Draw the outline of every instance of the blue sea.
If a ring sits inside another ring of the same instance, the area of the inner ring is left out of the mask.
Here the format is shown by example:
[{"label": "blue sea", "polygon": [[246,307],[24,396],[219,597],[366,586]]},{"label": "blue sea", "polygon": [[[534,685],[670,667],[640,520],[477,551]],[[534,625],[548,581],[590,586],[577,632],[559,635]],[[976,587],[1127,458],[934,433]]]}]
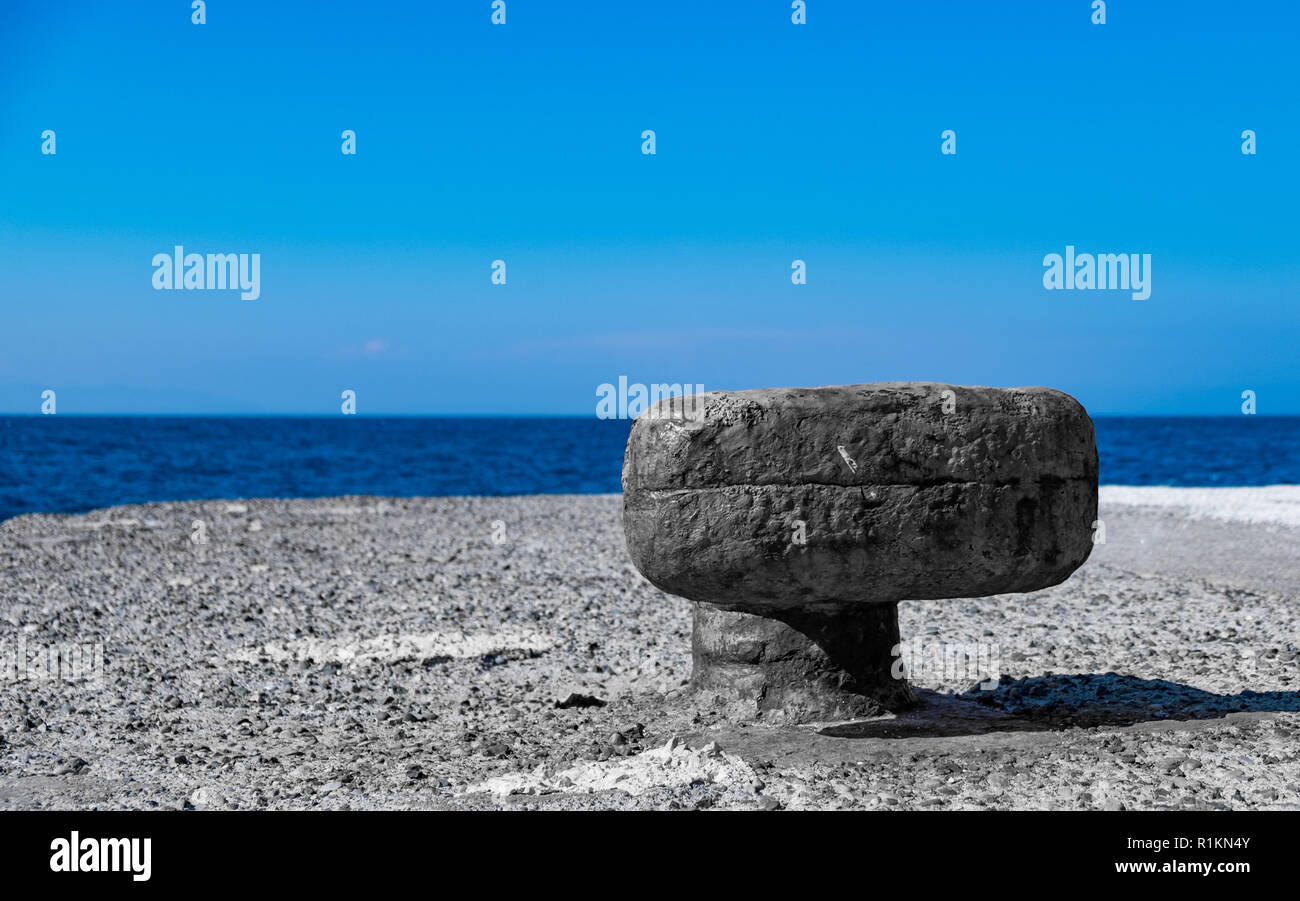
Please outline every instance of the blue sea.
[{"label": "blue sea", "polygon": [[[0,417],[0,520],[29,512],[79,512],[115,504],[184,499],[334,496],[348,494],[408,496],[618,492],[629,421],[550,417],[440,417],[418,418],[333,417],[85,417],[64,415]],[[1300,483],[1300,417],[1237,416],[1217,418],[1095,417],[1103,483],[1133,485],[1232,486]]]}]

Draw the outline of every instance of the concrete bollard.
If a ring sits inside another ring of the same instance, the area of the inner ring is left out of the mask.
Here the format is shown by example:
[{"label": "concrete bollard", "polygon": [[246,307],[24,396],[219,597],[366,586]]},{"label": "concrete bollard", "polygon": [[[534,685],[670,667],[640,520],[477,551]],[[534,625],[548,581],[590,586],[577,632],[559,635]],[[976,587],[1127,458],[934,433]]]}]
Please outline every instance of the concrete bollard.
[{"label": "concrete bollard", "polygon": [[881,383],[864,385],[706,393],[690,417],[665,401],[646,410],[632,426],[623,466],[624,526],[630,559],[654,585],[695,602],[693,688],[768,719],[796,722],[839,720],[903,709],[914,699],[906,682],[891,675],[894,648],[899,644],[896,604],[901,600],[970,597],[1036,590],[1060,583],[1088,558],[1097,511],[1098,464],[1093,426],[1082,406],[1068,395],[1048,388],[1003,389],[924,383]]}]

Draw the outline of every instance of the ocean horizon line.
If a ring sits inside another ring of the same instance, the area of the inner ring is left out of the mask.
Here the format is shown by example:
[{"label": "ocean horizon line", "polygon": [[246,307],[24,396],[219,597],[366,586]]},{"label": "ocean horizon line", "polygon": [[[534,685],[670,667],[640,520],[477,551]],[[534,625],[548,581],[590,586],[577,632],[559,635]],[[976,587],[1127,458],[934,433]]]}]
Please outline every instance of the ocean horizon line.
[{"label": "ocean horizon line", "polygon": [[[45,422],[32,415],[0,418],[0,457],[4,462],[0,490],[0,520],[22,512],[68,512],[125,503],[188,497],[322,497],[358,494],[381,496],[504,496],[618,492],[632,419],[600,419],[589,415],[366,415],[366,422],[347,422],[348,414],[248,415],[52,414],[62,421]],[[1272,416],[1245,423],[1231,416],[1097,415],[1094,420],[1102,485],[1254,486],[1300,484],[1300,417]]]}]

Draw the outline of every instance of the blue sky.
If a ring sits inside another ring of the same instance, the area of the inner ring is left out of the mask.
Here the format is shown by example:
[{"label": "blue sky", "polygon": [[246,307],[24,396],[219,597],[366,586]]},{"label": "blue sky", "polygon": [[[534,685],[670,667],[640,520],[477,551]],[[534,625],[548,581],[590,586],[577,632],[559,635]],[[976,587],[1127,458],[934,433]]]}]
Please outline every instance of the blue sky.
[{"label": "blue sky", "polygon": [[[1285,2],[1110,2],[1105,26],[1092,26],[1089,0],[914,3],[808,0],[808,25],[790,24],[790,2],[609,3],[509,0],[506,26],[490,25],[490,0],[407,3],[263,3],[211,0],[205,26],[191,25],[189,2],[0,4],[0,412],[38,412],[42,389],[57,389],[60,413],[335,413],[343,388],[357,391],[359,413],[592,413],[601,382],[689,382],[709,389],[923,379],[967,384],[1046,385],[1072,392],[1094,413],[1239,413],[1242,390],[1255,390],[1260,414],[1300,414],[1300,255],[1296,251],[1300,153],[1300,7]],[[261,298],[248,302],[227,291],[153,291],[151,258],[179,243],[189,251],[261,253]],[[1070,244],[1082,251],[1151,253],[1153,292],[1144,302],[1118,291],[1045,291],[1042,258]],[[807,261],[808,284],[790,284],[791,260]],[[508,284],[491,285],[492,260],[506,260]],[[957,132],[957,155],[940,154],[942,130]],[[1240,153],[1242,130],[1257,132],[1258,154]],[[342,130],[357,132],[357,155],[340,153]],[[642,130],[656,130],[657,154],[641,154]],[[57,132],[57,154],[40,153],[43,130]]]}]

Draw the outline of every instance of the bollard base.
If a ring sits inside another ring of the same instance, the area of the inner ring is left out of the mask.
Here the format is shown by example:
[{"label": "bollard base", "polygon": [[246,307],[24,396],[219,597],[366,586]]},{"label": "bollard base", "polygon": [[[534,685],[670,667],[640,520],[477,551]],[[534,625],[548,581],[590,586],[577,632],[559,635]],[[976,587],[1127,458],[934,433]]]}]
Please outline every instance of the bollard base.
[{"label": "bollard base", "polygon": [[692,688],[700,695],[711,696],[744,714],[787,723],[824,722],[871,717],[905,709],[916,702],[906,678],[894,678],[894,649],[899,643],[897,604],[862,604],[830,611],[782,611],[766,616],[726,610],[710,604],[696,602],[694,608]]}]

